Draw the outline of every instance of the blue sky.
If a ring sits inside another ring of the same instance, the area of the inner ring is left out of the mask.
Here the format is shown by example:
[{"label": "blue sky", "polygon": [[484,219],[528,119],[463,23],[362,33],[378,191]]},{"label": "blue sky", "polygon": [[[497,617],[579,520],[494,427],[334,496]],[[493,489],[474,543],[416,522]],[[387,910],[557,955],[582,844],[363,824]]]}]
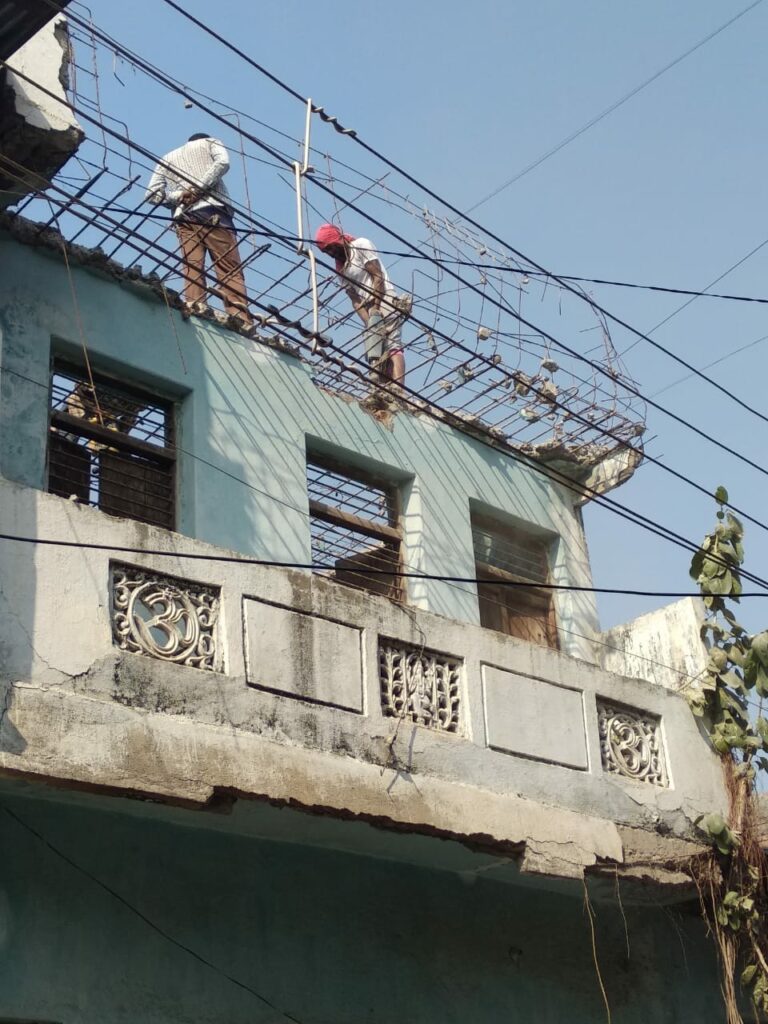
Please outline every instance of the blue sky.
[{"label": "blue sky", "polygon": [[[642,5],[598,0],[540,0],[533,4],[489,0],[375,4],[265,2],[185,0],[185,7],[275,72],[463,210],[747,5],[726,0],[650,0]],[[554,272],[700,289],[768,237],[764,207],[766,82],[764,41],[768,33],[767,0],[567,147],[475,212],[476,219]],[[301,106],[157,0],[91,0],[95,23],[169,73],[296,136],[302,133]],[[688,589],[686,554],[607,512],[589,506],[586,521],[596,585],[665,590]],[[709,488],[725,483],[735,504],[764,520],[765,477],[656,412],[649,410],[650,452]],[[767,307],[701,298],[653,335],[682,358],[701,366],[768,333]],[[157,98],[142,79],[117,64],[100,71],[103,108],[128,123],[132,136],[153,151],[165,152],[194,131],[211,128],[201,111],[185,110],[178,97]],[[659,402],[762,465],[767,425],[699,381],[691,379],[665,392]],[[613,497],[677,532],[698,539],[714,520],[714,503],[648,464]],[[646,332],[683,302],[680,297],[594,286],[593,295],[607,308]],[[712,370],[718,381],[761,410],[764,406],[768,340]],[[644,392],[652,396],[685,372],[642,341],[627,354],[626,364]],[[291,217],[291,196],[265,167],[249,178],[254,209],[288,222]],[[757,296],[767,295],[768,245],[714,289]],[[600,603],[602,622],[609,626],[663,603],[660,599],[604,598]],[[748,567],[768,576],[768,532],[752,525],[747,532]],[[768,602],[753,601],[743,615],[754,630],[768,621]],[[344,158],[362,166],[361,150],[350,142]],[[633,339],[617,330],[613,338],[621,350]],[[577,333],[568,342],[589,347]]]}]

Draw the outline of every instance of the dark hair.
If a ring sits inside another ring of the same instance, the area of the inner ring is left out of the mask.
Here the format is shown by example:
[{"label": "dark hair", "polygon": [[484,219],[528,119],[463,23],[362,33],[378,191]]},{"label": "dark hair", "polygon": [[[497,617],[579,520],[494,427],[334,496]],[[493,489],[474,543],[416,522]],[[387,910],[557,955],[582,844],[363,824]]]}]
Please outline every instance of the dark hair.
[{"label": "dark hair", "polygon": [[193,141],[210,138],[211,136],[206,133],[196,133],[189,137],[188,141]]}]

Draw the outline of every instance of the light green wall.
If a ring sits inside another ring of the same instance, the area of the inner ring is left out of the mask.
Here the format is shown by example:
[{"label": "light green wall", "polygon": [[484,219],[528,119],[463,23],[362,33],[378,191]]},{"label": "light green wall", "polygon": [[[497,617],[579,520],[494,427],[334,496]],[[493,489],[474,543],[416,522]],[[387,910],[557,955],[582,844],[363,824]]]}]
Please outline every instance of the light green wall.
[{"label": "light green wall", "polygon": [[[405,517],[409,569],[470,578],[474,573],[469,517],[469,501],[476,501],[556,534],[554,575],[562,582],[590,583],[584,537],[568,491],[538,473],[452,429],[423,417],[399,414],[389,430],[353,404],[313,386],[308,368],[297,359],[194,319],[186,323],[149,292],[73,265],[71,282],[78,302],[76,310],[66,269],[58,256],[0,235],[0,474],[34,487],[44,487],[49,373],[51,349],[81,360],[83,335],[94,367],[168,394],[180,400],[179,532],[260,558],[298,562],[310,561],[305,474],[306,438],[314,438],[407,479]],[[468,621],[479,621],[475,588],[420,581],[411,585],[411,601],[435,612]],[[597,623],[590,595],[559,595],[559,620],[564,629],[589,636]],[[591,659],[590,650],[579,637],[563,632],[564,650]]]},{"label": "light green wall", "polygon": [[[87,876],[56,855],[39,837],[122,896],[172,937],[307,1024],[516,1024],[603,1024],[606,1018],[595,973],[589,928],[579,886],[556,892],[490,881],[481,873],[472,884],[457,873],[285,843],[261,840],[59,803],[3,796],[0,801],[40,834],[36,837],[0,810],[0,1017],[82,1024],[252,1024],[285,1019],[163,937]],[[593,895],[598,959],[615,1024],[721,1024],[713,947],[706,940],[696,907],[633,906],[625,889],[623,913],[610,887]],[[205,812],[184,812],[199,826]],[[415,837],[398,835],[395,842],[407,844]]]}]

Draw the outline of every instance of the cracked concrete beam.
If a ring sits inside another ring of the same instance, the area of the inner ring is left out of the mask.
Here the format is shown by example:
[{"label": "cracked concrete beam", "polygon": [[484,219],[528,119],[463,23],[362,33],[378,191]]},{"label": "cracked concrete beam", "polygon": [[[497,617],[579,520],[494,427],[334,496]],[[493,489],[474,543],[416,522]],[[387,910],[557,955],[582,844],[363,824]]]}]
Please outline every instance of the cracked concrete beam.
[{"label": "cracked concrete beam", "polygon": [[230,730],[126,707],[62,691],[17,685],[6,721],[24,741],[23,748],[0,751],[0,774],[7,774],[160,799],[171,803],[204,806],[219,792],[291,806],[336,817],[365,821],[382,827],[445,837],[510,856],[525,846],[522,870],[541,875],[575,878],[600,860],[623,861],[623,849],[615,823],[569,810],[545,806],[510,793],[503,794],[427,776],[415,776],[333,754],[275,743],[255,735],[241,734],[233,744]]}]

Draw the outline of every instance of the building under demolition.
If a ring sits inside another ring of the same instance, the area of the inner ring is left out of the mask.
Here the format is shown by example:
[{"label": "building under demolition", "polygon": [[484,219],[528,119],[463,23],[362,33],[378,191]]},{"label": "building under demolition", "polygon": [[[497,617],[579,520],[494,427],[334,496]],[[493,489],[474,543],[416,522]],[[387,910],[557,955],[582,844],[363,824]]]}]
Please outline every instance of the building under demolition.
[{"label": "building under demolition", "polygon": [[[124,172],[122,155],[82,182],[65,174],[99,137],[63,70],[94,36],[72,11],[69,37],[58,19],[5,39],[0,142],[5,207],[0,239],[0,1020],[54,1022],[268,1022],[604,1021],[641,1022],[721,1019],[714,956],[684,862],[701,850],[695,819],[725,805],[719,766],[681,694],[704,666],[697,604],[689,599],[606,634],[599,629],[580,509],[627,479],[641,460],[642,414],[618,397],[623,377],[604,336],[606,374],[576,383],[566,354],[507,330],[491,286],[510,277],[492,252],[483,256],[486,287],[460,309],[438,291],[414,296],[406,387],[378,378],[355,354],[360,337],[303,240],[302,212],[287,250],[260,235],[242,243],[257,333],[246,335],[214,308],[183,318],[177,252],[146,208],[118,209],[98,191]],[[482,243],[432,214],[416,213],[454,259]],[[290,292],[270,260],[291,251],[285,274],[309,275]],[[303,197],[308,160],[297,162],[296,194]]]}]

